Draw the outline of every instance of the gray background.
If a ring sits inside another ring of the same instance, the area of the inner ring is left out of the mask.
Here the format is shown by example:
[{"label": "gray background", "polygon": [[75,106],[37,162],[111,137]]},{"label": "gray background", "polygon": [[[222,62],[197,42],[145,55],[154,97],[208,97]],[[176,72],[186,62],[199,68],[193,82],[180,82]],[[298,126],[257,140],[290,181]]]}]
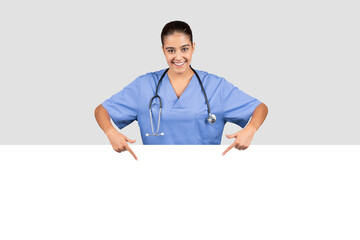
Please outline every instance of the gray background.
[{"label": "gray background", "polygon": [[[160,33],[166,23],[173,20],[183,20],[191,26],[196,44],[192,62],[192,67],[224,77],[245,92],[257,98],[269,107],[268,117],[255,135],[252,144],[360,144],[360,116],[357,106],[359,102],[360,30],[359,2],[355,1],[202,1],[71,1],[0,1],[0,101],[1,107],[0,144],[110,144],[94,118],[94,109],[103,101],[120,90],[139,75],[166,68],[167,64],[161,50]],[[122,130],[125,135],[142,143],[137,121]],[[227,123],[223,133],[233,133],[241,129],[238,125]],[[222,144],[229,144],[233,141],[223,137]]]}]

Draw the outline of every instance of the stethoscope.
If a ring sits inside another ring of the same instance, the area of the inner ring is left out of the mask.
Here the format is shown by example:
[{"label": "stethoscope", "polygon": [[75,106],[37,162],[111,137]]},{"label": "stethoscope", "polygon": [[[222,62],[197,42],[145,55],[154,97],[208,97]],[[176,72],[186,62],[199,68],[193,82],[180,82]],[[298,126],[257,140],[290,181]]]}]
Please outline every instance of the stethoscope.
[{"label": "stethoscope", "polygon": [[[163,78],[169,69],[169,67],[162,75],[157,85],[156,91],[155,95],[151,98],[149,106],[149,110],[151,123],[151,126],[153,134],[151,135],[147,133],[146,132],[146,136],[153,136],[164,135],[164,133],[157,134],[159,130],[160,125],[160,121],[162,106],[161,98],[160,97],[157,93],[158,93],[158,89],[161,82]],[[158,127],[156,133],[154,133],[152,118],[152,113],[151,108],[152,102],[155,98],[159,98],[160,106],[159,110],[159,114]],[[208,100],[203,86],[199,76],[195,70],[190,66],[191,70],[192,69],[196,76],[200,85],[206,101],[208,112],[208,114],[207,121],[212,124],[216,122],[216,117],[215,115],[211,113]]]}]

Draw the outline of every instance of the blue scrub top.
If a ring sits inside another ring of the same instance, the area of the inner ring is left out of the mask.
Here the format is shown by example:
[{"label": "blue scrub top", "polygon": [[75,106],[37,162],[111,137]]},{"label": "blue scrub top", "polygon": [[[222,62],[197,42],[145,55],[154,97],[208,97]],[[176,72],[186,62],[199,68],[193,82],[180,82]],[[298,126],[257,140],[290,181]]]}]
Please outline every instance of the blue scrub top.
[{"label": "blue scrub top", "polygon": [[[232,122],[244,128],[250,119],[254,110],[261,102],[257,99],[245,93],[223,78],[207,72],[195,69],[201,80],[208,98],[210,108],[212,113],[216,115],[216,123],[210,124],[207,120],[208,115],[206,102],[196,75],[193,75],[188,85],[178,99],[166,73],[159,87],[158,94],[161,98],[162,103],[162,107],[159,133],[164,133],[164,135],[156,136],[146,136],[146,133],[152,135],[149,107],[150,99],[154,96],[157,84],[166,69],[161,70],[147,73],[138,77],[120,91],[103,102],[102,105],[108,112],[115,125],[120,129],[137,120],[139,125],[142,139],[144,145],[151,144],[158,144],[162,145],[173,144],[199,145],[208,144],[220,144],[224,126],[226,122]],[[156,132],[158,126],[159,112],[159,101],[157,97],[152,104],[152,115],[154,132]]]}]

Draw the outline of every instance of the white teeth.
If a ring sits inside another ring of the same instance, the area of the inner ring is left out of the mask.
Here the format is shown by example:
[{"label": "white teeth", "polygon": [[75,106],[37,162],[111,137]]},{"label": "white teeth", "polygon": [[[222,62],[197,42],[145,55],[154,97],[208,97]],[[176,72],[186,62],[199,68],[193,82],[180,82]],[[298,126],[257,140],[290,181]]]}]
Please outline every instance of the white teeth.
[{"label": "white teeth", "polygon": [[174,62],[175,65],[179,66],[184,64],[185,62],[180,63],[176,63]]}]

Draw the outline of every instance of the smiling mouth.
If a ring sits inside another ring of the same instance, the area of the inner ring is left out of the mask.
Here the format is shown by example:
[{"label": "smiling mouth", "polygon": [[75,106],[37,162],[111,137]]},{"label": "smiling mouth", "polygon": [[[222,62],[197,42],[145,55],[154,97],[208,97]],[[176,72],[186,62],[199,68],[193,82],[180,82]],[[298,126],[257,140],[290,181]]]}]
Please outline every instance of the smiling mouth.
[{"label": "smiling mouth", "polygon": [[177,66],[181,66],[185,64],[183,63],[187,62],[185,61],[181,62],[173,62],[173,64]]}]

